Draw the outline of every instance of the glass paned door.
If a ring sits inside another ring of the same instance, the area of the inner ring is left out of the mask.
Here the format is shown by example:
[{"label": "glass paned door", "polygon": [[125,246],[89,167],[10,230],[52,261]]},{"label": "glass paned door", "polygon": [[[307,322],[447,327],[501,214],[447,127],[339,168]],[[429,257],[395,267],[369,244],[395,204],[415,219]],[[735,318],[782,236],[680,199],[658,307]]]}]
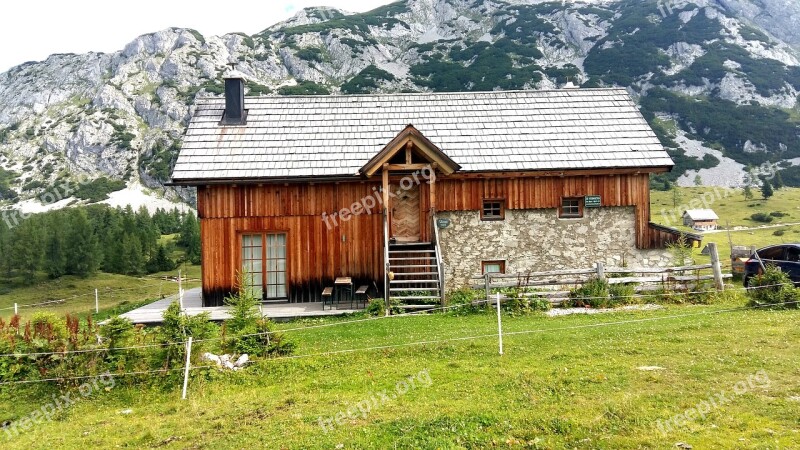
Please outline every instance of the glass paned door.
[{"label": "glass paned door", "polygon": [[286,285],[286,234],[282,233],[266,234],[267,239],[266,278],[266,285],[267,299],[278,299],[287,298]]},{"label": "glass paned door", "polygon": [[242,269],[246,273],[244,281],[246,289],[250,290],[255,297],[262,300],[283,300],[288,299],[286,267],[287,256],[286,243],[287,239],[285,233],[261,233],[257,234],[242,234]]},{"label": "glass paned door", "polygon": [[252,295],[259,299],[263,298],[263,238],[263,234],[251,234],[242,236],[242,261],[244,276],[245,289],[249,290]]}]

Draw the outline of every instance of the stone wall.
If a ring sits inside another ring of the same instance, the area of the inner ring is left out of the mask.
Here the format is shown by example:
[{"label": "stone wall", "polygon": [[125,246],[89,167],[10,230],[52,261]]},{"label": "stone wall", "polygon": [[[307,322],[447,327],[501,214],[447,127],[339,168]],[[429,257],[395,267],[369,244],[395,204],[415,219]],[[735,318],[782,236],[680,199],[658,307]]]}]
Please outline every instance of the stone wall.
[{"label": "stone wall", "polygon": [[440,230],[440,242],[445,269],[446,287],[447,292],[469,285],[471,277],[481,274],[481,262],[487,260],[505,260],[507,273],[584,268],[594,267],[597,262],[602,262],[608,266],[648,267],[669,266],[672,260],[667,250],[641,250],[636,248],[634,232],[635,226],[635,207],[605,207],[600,208],[584,208],[584,218],[570,219],[559,219],[556,209],[516,210],[506,210],[504,221],[481,221],[479,211],[439,212],[436,217],[450,219],[449,227]]}]

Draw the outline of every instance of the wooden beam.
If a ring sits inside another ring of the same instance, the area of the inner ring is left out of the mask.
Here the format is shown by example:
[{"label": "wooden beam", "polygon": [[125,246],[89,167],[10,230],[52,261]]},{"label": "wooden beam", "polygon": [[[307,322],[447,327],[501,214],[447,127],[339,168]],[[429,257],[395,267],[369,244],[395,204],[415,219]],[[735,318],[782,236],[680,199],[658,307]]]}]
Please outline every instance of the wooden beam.
[{"label": "wooden beam", "polygon": [[411,164],[412,162],[412,151],[413,141],[409,139],[405,146],[405,161],[407,165]]},{"label": "wooden beam", "polygon": [[578,170],[542,171],[526,171],[504,172],[487,172],[453,173],[447,178],[458,179],[505,179],[512,178],[541,177],[592,176],[603,175],[611,176],[635,174],[637,171],[641,174],[648,173],[661,173],[670,171],[666,168],[654,168],[649,170],[639,169],[600,169]]},{"label": "wooden beam", "polygon": [[385,171],[388,166],[388,170],[393,171],[422,170],[427,168],[430,166],[427,164],[387,164],[383,166]]},{"label": "wooden beam", "polygon": [[383,206],[388,212],[389,208],[389,170],[388,168],[389,164],[383,164],[382,181],[382,190]]},{"label": "wooden beam", "polygon": [[436,178],[435,169],[432,167],[429,168],[430,178],[429,182],[430,190],[429,188],[430,202],[430,210],[431,214],[434,214],[436,210],[436,188],[435,190],[436,182]]}]

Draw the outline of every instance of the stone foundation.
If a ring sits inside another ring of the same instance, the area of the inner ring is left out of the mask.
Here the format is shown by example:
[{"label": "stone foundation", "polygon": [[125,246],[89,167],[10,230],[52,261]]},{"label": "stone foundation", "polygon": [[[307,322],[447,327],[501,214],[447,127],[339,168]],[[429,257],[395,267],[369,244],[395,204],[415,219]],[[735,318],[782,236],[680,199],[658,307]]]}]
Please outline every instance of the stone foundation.
[{"label": "stone foundation", "polygon": [[594,267],[597,262],[602,262],[608,266],[649,267],[669,266],[672,261],[667,250],[639,250],[635,244],[635,207],[604,207],[600,208],[584,208],[584,218],[572,219],[559,219],[556,209],[518,210],[505,210],[505,221],[481,221],[479,211],[439,212],[436,217],[450,219],[449,227],[440,230],[440,242],[445,270],[446,292],[473,284],[470,278],[481,274],[481,262],[488,260],[505,260],[506,273],[585,268]]}]

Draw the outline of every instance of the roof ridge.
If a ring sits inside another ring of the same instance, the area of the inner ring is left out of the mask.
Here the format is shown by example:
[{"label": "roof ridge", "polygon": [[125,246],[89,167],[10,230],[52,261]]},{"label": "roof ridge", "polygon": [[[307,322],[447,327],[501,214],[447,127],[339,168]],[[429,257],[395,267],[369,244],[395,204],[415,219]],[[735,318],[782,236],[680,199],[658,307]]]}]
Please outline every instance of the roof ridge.
[{"label": "roof ridge", "polygon": [[[556,92],[563,93],[575,93],[607,91],[607,92],[618,91],[628,92],[625,87],[594,87],[592,88],[567,89],[561,88],[517,90],[477,91],[458,91],[436,92],[398,92],[363,94],[338,94],[316,95],[285,95],[273,94],[253,96],[244,96],[248,99],[297,98],[323,98],[327,99],[336,98],[373,98],[390,96],[393,97],[415,97],[436,95],[440,96],[475,95],[530,94],[540,94]],[[214,102],[224,100],[224,97],[204,97],[196,100],[196,102],[209,101]]]}]

